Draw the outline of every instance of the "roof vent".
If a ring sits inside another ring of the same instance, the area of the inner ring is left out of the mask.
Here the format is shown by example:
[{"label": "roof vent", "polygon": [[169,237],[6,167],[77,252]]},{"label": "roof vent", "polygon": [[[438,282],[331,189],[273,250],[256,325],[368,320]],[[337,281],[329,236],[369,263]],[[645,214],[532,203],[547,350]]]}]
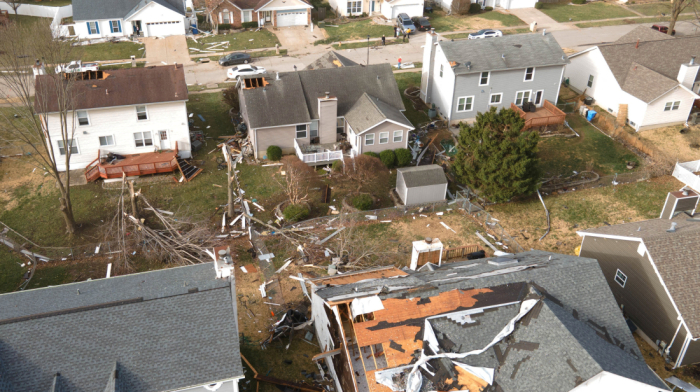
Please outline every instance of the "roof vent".
[{"label": "roof vent", "polygon": [[502,54],[502,58],[504,62],[506,59],[506,58],[505,54]]},{"label": "roof vent", "polygon": [[510,257],[497,257],[488,261],[488,264],[498,266],[504,266],[518,263],[518,260],[514,258]]},{"label": "roof vent", "polygon": [[683,197],[684,196],[688,196],[689,194],[688,190],[686,189],[685,188],[682,192]]},{"label": "roof vent", "polygon": [[467,67],[469,71],[471,68],[471,63],[470,61],[465,64]]},{"label": "roof vent", "polygon": [[330,94],[329,92],[325,92],[325,99],[329,99],[330,98]]},{"label": "roof vent", "polygon": [[276,80],[277,80],[281,79],[279,77],[279,72],[277,72],[276,75]]},{"label": "roof vent", "polygon": [[695,62],[696,56],[692,56],[690,61],[690,65],[695,65]]},{"label": "roof vent", "polygon": [[109,93],[108,89],[105,89],[106,95],[109,95]]},{"label": "roof vent", "polygon": [[667,232],[672,233],[676,232],[677,224],[676,222],[672,222],[671,224],[671,228],[667,230]]}]

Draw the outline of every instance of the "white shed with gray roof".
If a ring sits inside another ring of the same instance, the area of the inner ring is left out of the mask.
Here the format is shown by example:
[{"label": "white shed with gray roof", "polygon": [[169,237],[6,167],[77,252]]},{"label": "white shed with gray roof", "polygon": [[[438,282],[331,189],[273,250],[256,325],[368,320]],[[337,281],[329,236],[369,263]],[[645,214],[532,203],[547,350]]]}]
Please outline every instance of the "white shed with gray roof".
[{"label": "white shed with gray roof", "polygon": [[397,169],[397,176],[396,191],[404,205],[420,204],[436,202],[445,200],[448,182],[442,167],[437,165],[420,166]]}]

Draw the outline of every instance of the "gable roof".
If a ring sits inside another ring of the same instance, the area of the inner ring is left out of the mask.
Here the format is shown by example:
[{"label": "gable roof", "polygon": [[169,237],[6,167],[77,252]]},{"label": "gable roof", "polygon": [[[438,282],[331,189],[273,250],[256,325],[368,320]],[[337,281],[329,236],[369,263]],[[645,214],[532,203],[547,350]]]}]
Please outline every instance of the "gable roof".
[{"label": "gable roof", "polygon": [[304,70],[309,70],[325,68],[338,68],[351,66],[355,66],[360,65],[353,61],[341,55],[334,51],[330,51],[320,57],[316,60],[305,67]]},{"label": "gable roof", "polygon": [[442,167],[438,165],[434,165],[417,166],[397,169],[397,171],[401,173],[405,183],[408,188],[443,184],[447,184],[447,180]]},{"label": "gable roof", "polygon": [[[520,68],[564,65],[570,62],[552,34],[521,34],[485,39],[449,41],[438,41],[448,61],[458,63],[453,68],[455,75],[491,71],[495,71]],[[469,68],[466,63],[471,63]]]},{"label": "gable roof", "polygon": [[370,96],[365,92],[345,114],[345,118],[351,126],[356,135],[361,134],[367,130],[380,123],[389,120],[405,126],[405,127],[413,129],[412,125],[406,118],[401,111],[394,107],[385,103],[377,98]]},{"label": "gable roof", "polygon": [[178,13],[184,16],[185,14],[184,2],[180,0],[75,0],[72,2],[73,14],[73,20],[77,22],[98,20],[105,19],[123,19],[148,5],[151,1],[168,9]]},{"label": "gable roof", "polygon": [[[182,64],[141,68],[131,68],[103,71],[105,78],[97,80],[85,80],[75,81],[71,89],[75,98],[73,106],[75,110],[168,102],[187,101],[188,94],[184,71]],[[36,76],[36,91],[35,110],[40,113],[58,112],[58,102],[56,98],[56,91],[55,78],[61,78],[61,75],[52,74]]]},{"label": "gable roof", "polygon": [[66,391],[62,387],[70,386],[71,391],[124,391],[137,392],[175,390],[244,376],[239,351],[234,281],[216,279],[213,262],[191,266],[174,268],[0,295],[0,378],[19,389],[8,388],[2,391]]}]

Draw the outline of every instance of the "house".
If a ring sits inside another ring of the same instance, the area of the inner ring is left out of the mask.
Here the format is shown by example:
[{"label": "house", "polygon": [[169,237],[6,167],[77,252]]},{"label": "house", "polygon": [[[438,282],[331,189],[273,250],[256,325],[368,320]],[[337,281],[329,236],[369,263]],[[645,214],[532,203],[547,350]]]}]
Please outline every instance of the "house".
[{"label": "house", "polygon": [[214,17],[218,18],[218,23],[230,25],[235,28],[241,28],[243,23],[258,22],[258,26],[262,26],[269,25],[275,27],[298,26],[307,26],[311,25],[311,10],[313,7],[306,0],[218,0],[219,4],[213,11]]},{"label": "house", "polygon": [[571,64],[566,68],[565,75],[571,87],[595,99],[595,104],[616,116],[637,131],[685,123],[700,90],[700,64],[695,60],[700,54],[700,36],[687,36],[675,38],[643,26],[639,26],[613,43],[596,46],[570,56]]},{"label": "house", "polygon": [[272,145],[280,147],[286,155],[295,153],[303,161],[312,165],[328,164],[343,157],[342,144],[346,141],[352,155],[407,147],[409,131],[415,129],[402,113],[405,109],[390,64],[378,64],[367,66],[352,66],[277,73],[268,77],[258,75],[242,79],[239,88],[241,114],[248,127],[248,137],[254,148],[255,158],[265,158],[267,148]]},{"label": "house", "polygon": [[336,390],[380,392],[393,391],[419,392],[436,391],[500,391],[505,392],[624,391],[657,392],[670,390],[647,365],[610,291],[596,260],[539,251],[530,251],[508,256],[455,262],[416,271],[386,267],[306,280],[311,287],[312,316],[321,353],[313,358],[325,364],[336,385]]},{"label": "house", "polygon": [[700,275],[700,223],[689,218],[695,213],[700,197],[696,191],[685,188],[681,191],[669,193],[660,218],[637,222],[633,222],[584,230],[577,233],[583,238],[580,253],[582,257],[597,259],[615,298],[620,306],[652,345],[656,345],[663,354],[677,367],[700,362],[700,344],[697,340],[700,335],[700,296],[694,288]]},{"label": "house", "polygon": [[189,24],[186,20],[186,13],[185,0],[76,0],[72,2],[73,14],[73,30],[69,35],[75,35],[82,39],[91,39],[130,36],[134,34],[148,37],[178,35],[184,35],[189,28]]},{"label": "house", "polygon": [[[538,0],[469,0],[473,3],[477,3],[481,5],[482,9],[486,7],[490,7],[507,10],[513,9],[528,8],[534,8]],[[450,11],[452,7],[453,0],[439,0],[438,3],[442,9],[446,11]]]},{"label": "house", "polygon": [[158,392],[163,391],[198,392],[237,392],[239,380],[244,377],[240,354],[234,277],[218,279],[213,262],[189,266],[173,268],[10,293],[0,295],[0,333],[2,340],[0,347],[0,386],[4,392],[37,391],[103,391]]},{"label": "house", "polygon": [[431,32],[426,35],[426,44],[424,48],[420,98],[429,105],[434,104],[438,113],[451,123],[474,121],[478,112],[485,112],[494,107],[498,109],[519,106],[532,101],[537,107],[537,113],[533,112],[531,116],[559,116],[553,103],[557,102],[561,82],[568,59],[551,33],[511,35],[488,39],[452,41],[440,40],[438,34]]},{"label": "house", "polygon": [[[82,169],[111,153],[120,155],[139,154],[140,159],[148,159],[169,151],[177,151],[172,157],[187,158],[191,156],[189,131],[186,105],[188,94],[183,66],[179,64],[158,67],[130,68],[76,74],[71,90],[74,96],[72,107],[67,119],[67,130],[74,135],[70,142],[70,169]],[[57,159],[56,164],[60,171],[66,171],[65,157],[67,150],[61,135],[61,115],[58,103],[55,79],[64,75],[37,75],[35,108],[48,132]]]},{"label": "house", "polygon": [[364,14],[369,15],[376,15],[380,14],[392,21],[401,13],[406,13],[410,17],[419,16],[423,16],[424,4],[424,0],[329,0],[330,7],[340,16],[359,16]]},{"label": "house", "polygon": [[339,68],[344,67],[355,66],[359,65],[359,64],[338,53],[334,51],[330,51],[323,55],[313,62],[307,65],[303,70],[308,70],[328,68]]},{"label": "house", "polygon": [[441,166],[433,164],[429,165],[401,168],[397,169],[396,191],[404,205],[431,203],[445,200],[448,183],[447,179]]}]

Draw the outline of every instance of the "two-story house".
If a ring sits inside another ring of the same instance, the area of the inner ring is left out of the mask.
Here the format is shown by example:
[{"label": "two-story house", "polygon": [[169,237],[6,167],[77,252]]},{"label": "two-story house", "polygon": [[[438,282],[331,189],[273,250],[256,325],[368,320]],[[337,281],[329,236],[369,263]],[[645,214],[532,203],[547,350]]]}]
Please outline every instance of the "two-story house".
[{"label": "two-story house", "polygon": [[313,6],[305,0],[218,0],[219,4],[214,8],[213,15],[219,24],[230,25],[235,28],[241,28],[243,23],[258,22],[259,26],[287,27],[290,26],[313,26],[311,22],[311,10]]},{"label": "two-story house", "polygon": [[407,13],[410,17],[419,16],[423,16],[424,4],[424,0],[329,0],[330,7],[339,15],[348,17],[352,16],[380,14],[390,20],[395,19],[401,13]]},{"label": "two-story house", "polygon": [[[44,123],[57,158],[62,158],[70,148],[70,170],[86,168],[90,163],[111,153],[121,155],[150,153],[177,150],[179,158],[189,158],[191,154],[189,130],[186,105],[188,95],[183,66],[179,64],[158,67],[132,68],[93,72],[80,81],[82,74],[72,75],[76,80],[63,82],[74,84],[69,88],[73,96],[72,110],[68,113],[67,128],[73,136],[64,146],[60,122],[61,118],[56,89],[56,75],[40,75],[36,77],[36,92],[35,109]],[[66,171],[65,159],[57,159],[58,170]]]},{"label": "two-story house", "polygon": [[565,67],[569,60],[551,33],[510,35],[496,38],[454,41],[440,40],[438,34],[433,32],[426,34],[427,39],[424,48],[420,98],[429,105],[435,104],[438,113],[451,123],[474,121],[477,113],[488,111],[491,107],[502,108],[509,108],[512,103],[519,107],[528,102],[532,102],[539,107],[544,105],[545,101],[556,103]]}]

